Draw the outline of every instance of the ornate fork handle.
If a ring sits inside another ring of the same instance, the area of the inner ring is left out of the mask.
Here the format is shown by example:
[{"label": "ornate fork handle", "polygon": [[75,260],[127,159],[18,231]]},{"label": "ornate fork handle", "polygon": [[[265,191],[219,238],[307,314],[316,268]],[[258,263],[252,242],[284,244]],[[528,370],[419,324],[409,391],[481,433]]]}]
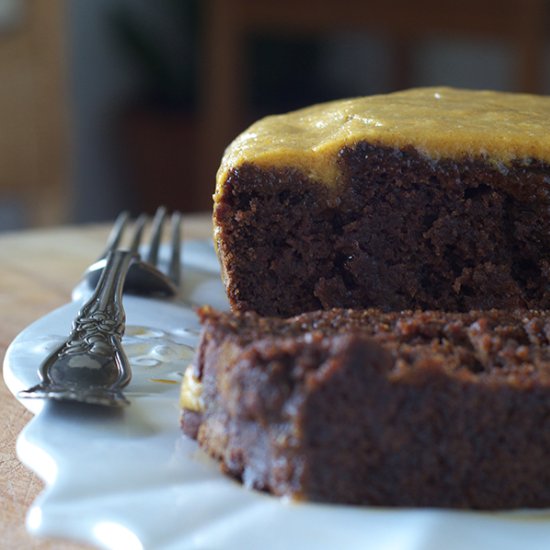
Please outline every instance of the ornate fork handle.
[{"label": "ornate fork handle", "polygon": [[122,292],[126,275],[135,253],[118,250],[109,254],[105,268],[94,293],[87,303],[82,307],[73,323],[73,328],[67,340],[42,363],[39,372],[42,382],[28,390],[20,392],[21,397],[67,400],[110,406],[121,406],[129,403],[120,390],[129,383],[131,376],[130,366],[121,344],[122,337],[125,330],[125,315],[122,303]]}]

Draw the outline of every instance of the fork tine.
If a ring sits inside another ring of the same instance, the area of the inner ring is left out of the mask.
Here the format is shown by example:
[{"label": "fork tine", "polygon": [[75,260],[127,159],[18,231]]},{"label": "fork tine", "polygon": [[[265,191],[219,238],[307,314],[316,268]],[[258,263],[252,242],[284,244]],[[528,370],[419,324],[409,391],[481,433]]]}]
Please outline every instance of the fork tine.
[{"label": "fork tine", "polygon": [[151,239],[147,257],[147,261],[156,266],[158,262],[158,255],[164,222],[166,217],[166,209],[162,206],[157,209],[152,224]]},{"label": "fork tine", "polygon": [[114,250],[118,247],[127,224],[129,219],[129,211],[122,211],[117,217],[114,223],[110,233],[107,240],[106,246],[103,252],[98,259],[102,259],[107,257],[108,253]]},{"label": "fork tine", "polygon": [[139,253],[139,246],[141,242],[143,232],[146,224],[148,220],[148,216],[145,214],[140,214],[135,223],[133,237],[130,246],[130,251],[134,253]]},{"label": "fork tine", "polygon": [[181,236],[182,214],[179,212],[174,212],[171,218],[171,254],[168,272],[168,277],[173,281],[176,286],[180,286],[181,272]]}]

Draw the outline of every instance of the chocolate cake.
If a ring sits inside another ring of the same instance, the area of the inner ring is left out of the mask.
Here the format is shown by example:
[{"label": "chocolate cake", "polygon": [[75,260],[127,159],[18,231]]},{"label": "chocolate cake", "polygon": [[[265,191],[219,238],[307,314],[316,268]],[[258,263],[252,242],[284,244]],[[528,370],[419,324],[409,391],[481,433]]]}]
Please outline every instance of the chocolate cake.
[{"label": "chocolate cake", "polygon": [[547,312],[514,310],[459,313],[423,312],[389,312],[334,309],[303,314],[289,319],[259,317],[255,313],[231,314],[204,308],[199,311],[203,331],[195,363],[187,369],[182,390],[182,427],[209,453],[220,461],[225,471],[241,480],[248,486],[299,499],[380,506],[416,506],[482,509],[533,508],[550,506],[550,358],[549,350],[550,324]]},{"label": "chocolate cake", "polygon": [[227,150],[218,173],[214,210],[215,239],[230,303],[235,310],[253,310],[263,315],[287,316],[310,310],[335,307],[464,311],[491,308],[550,308],[550,98],[498,92],[427,88],[324,104],[260,120],[236,139]]}]

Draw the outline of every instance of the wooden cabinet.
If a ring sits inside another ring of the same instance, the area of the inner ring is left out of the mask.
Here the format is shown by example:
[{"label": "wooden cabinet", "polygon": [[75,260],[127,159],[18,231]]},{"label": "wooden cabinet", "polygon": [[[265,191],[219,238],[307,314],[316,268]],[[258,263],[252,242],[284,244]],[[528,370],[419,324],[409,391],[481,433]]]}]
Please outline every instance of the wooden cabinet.
[{"label": "wooden cabinet", "polygon": [[30,225],[51,225],[65,221],[69,200],[67,186],[67,135],[65,125],[66,119],[66,72],[63,41],[66,36],[64,21],[65,3],[60,0],[20,0],[23,4],[22,16],[16,24],[0,29],[0,201],[11,200],[21,201],[25,214],[25,222]]}]

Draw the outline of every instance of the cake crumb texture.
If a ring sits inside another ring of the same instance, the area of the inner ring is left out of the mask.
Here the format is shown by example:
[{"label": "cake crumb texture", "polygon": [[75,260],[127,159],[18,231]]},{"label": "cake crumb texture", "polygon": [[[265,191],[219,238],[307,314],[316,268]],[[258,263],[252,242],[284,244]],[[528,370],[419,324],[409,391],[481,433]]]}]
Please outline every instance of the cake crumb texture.
[{"label": "cake crumb texture", "polygon": [[479,159],[458,162],[450,160],[429,161],[412,149],[396,150],[363,143],[341,151],[340,160],[346,181],[335,189],[317,185],[294,168],[267,170],[248,163],[230,173],[214,214],[217,246],[228,296],[234,310],[253,310],[263,315],[289,316],[305,311],[334,307],[401,309],[439,309],[453,311],[498,308],[550,308],[550,166],[537,161],[514,164],[504,173]]},{"label": "cake crumb texture", "polygon": [[536,508],[550,506],[550,477],[546,458],[550,451],[550,360],[548,349],[550,325],[546,312],[492,311],[448,314],[441,312],[386,312],[335,309],[304,314],[288,319],[262,318],[253,313],[227,314],[204,308],[200,310],[203,332],[196,361],[191,368],[203,387],[204,410],[183,411],[182,424],[187,434],[197,437],[201,446],[221,462],[223,470],[252,487],[295,498],[317,501],[388,506],[426,506],[481,509]]}]

